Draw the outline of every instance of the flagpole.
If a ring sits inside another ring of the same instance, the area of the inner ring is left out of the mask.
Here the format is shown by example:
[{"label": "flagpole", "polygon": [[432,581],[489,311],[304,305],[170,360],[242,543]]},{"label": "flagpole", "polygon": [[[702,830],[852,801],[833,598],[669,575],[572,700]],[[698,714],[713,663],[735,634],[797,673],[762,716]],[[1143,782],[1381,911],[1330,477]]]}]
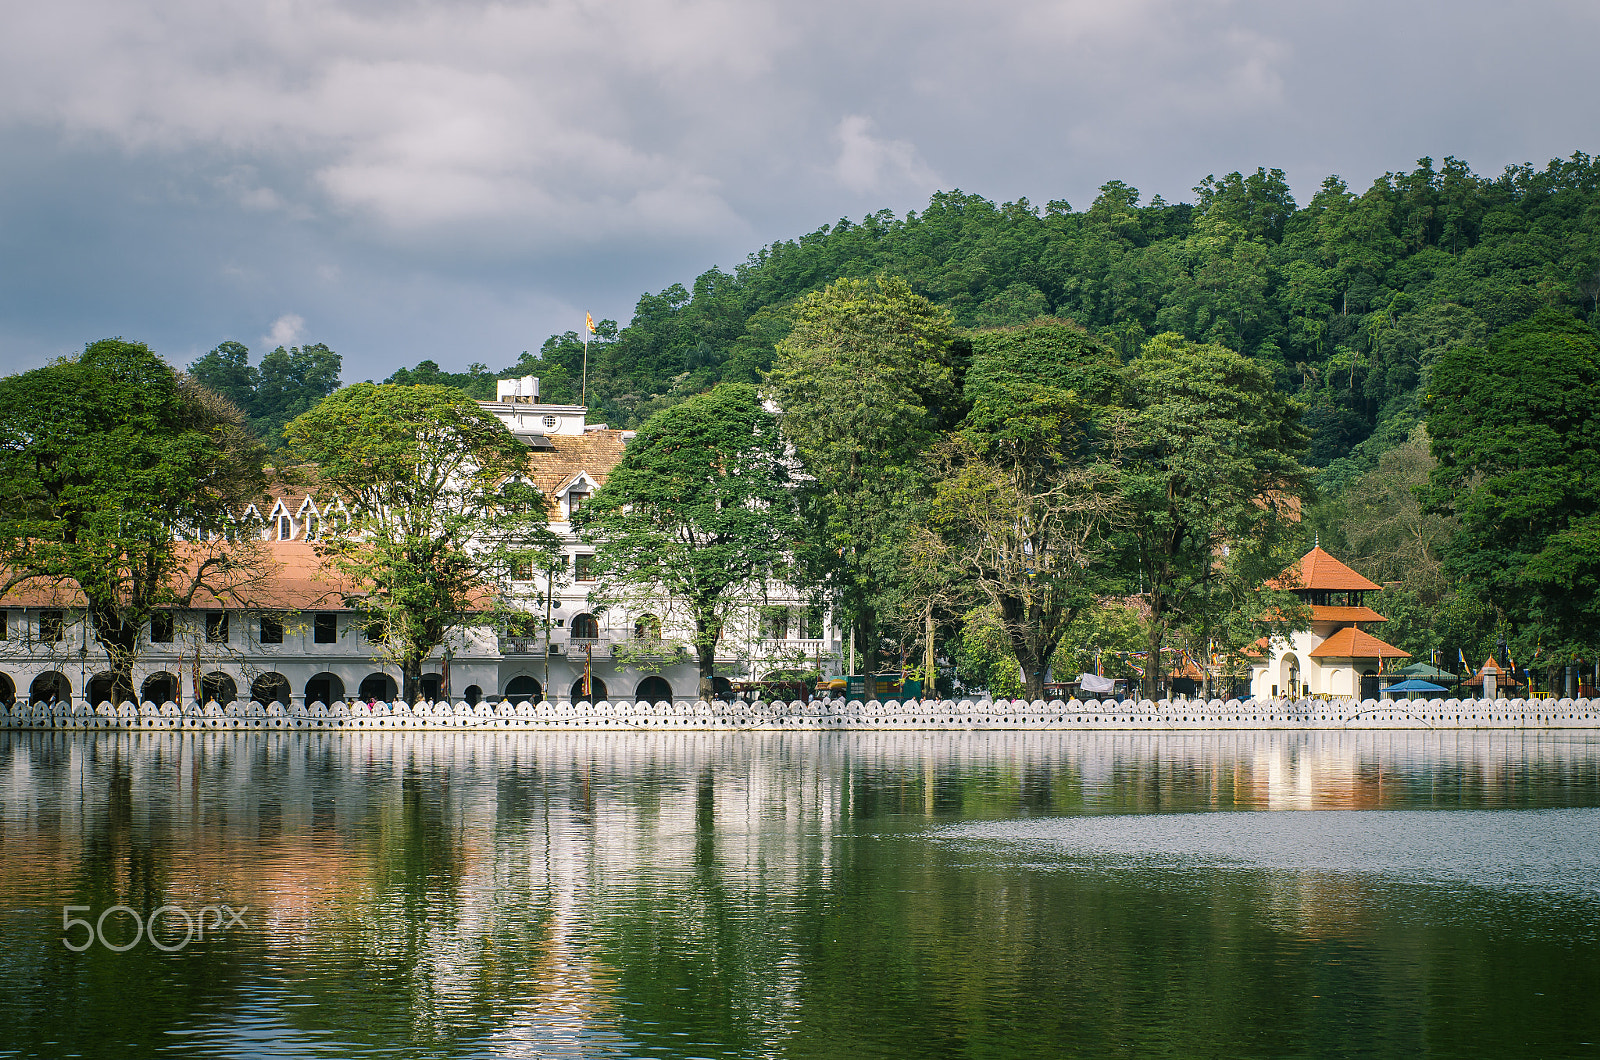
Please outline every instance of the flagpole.
[{"label": "flagpole", "polygon": [[582,378],[580,404],[587,408],[586,395],[587,367],[587,357],[589,341],[589,337],[588,316],[586,315],[584,335],[584,349],[582,371]]}]

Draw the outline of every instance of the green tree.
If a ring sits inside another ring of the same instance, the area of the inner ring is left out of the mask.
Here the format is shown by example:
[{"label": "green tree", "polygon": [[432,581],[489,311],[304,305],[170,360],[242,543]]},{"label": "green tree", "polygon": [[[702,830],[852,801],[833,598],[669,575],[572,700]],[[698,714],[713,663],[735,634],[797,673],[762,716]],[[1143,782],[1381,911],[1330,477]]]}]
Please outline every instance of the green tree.
[{"label": "green tree", "polygon": [[787,576],[800,528],[777,418],[765,410],[754,386],[747,384],[725,384],[656,415],[643,426],[601,488],[573,520],[581,535],[597,544],[595,569],[602,595],[656,595],[663,613],[681,612],[692,625],[703,699],[713,697],[715,651],[731,607],[762,593],[769,582]]},{"label": "green tree", "polygon": [[1115,355],[1076,327],[1064,322],[1037,322],[1030,326],[975,334],[966,390],[971,409],[958,431],[938,449],[941,471],[935,486],[930,520],[943,546],[944,564],[960,573],[1009,640],[1010,653],[1021,664],[1024,692],[1030,700],[1044,698],[1045,673],[1063,635],[1081,611],[1092,604],[1110,565],[1111,533],[1123,515],[1117,489],[1117,410],[1122,404],[1121,365]]},{"label": "green tree", "polygon": [[1482,603],[1493,608],[1529,657],[1536,647],[1565,656],[1592,648],[1600,629],[1600,353],[1600,337],[1590,326],[1553,310],[1498,334],[1487,347],[1462,347],[1446,351],[1437,360],[1427,401],[1428,427],[1435,459],[1428,499],[1431,510],[1460,520],[1445,553],[1445,570]]},{"label": "green tree", "polygon": [[1128,538],[1133,564],[1150,609],[1144,680],[1146,695],[1161,687],[1161,650],[1180,626],[1197,626],[1190,641],[1204,644],[1218,634],[1242,628],[1233,618],[1263,610],[1244,597],[1284,566],[1290,507],[1307,487],[1307,475],[1297,459],[1307,446],[1307,433],[1299,424],[1300,406],[1278,391],[1266,367],[1221,346],[1195,344],[1169,332],[1151,340],[1127,370],[1133,401],[1122,488],[1129,515]]},{"label": "green tree", "polygon": [[113,691],[119,698],[132,695],[132,673],[143,627],[157,607],[185,605],[202,589],[223,599],[258,572],[245,547],[227,543],[236,516],[258,495],[263,483],[263,448],[246,431],[239,411],[189,377],[178,374],[143,344],[111,339],[89,344],[83,353],[0,382],[0,542],[0,590],[29,584],[83,592],[89,624],[114,676]]},{"label": "green tree", "polygon": [[201,383],[225,397],[244,412],[252,429],[274,450],[283,444],[282,432],[287,423],[337,389],[342,358],[323,343],[287,348],[280,346],[264,356],[259,367],[249,365],[249,349],[238,342],[228,340],[190,365],[190,373]]},{"label": "green tree", "polygon": [[353,520],[345,532],[328,536],[318,544],[319,553],[357,587],[350,602],[375,624],[385,655],[402,668],[404,699],[415,700],[423,662],[453,630],[498,619],[503,608],[495,596],[519,568],[547,569],[557,542],[546,528],[547,508],[538,491],[522,479],[528,453],[501,422],[454,387],[361,384],[341,389],[292,421],[285,431],[291,453],[307,465],[317,487],[343,499]]},{"label": "green tree", "polygon": [[942,419],[953,413],[952,328],[949,314],[913,292],[903,279],[881,277],[863,280],[842,280],[801,300],[794,309],[794,328],[780,344],[767,384],[783,411],[783,429],[810,478],[809,491],[820,526],[825,585],[852,620],[869,673],[877,667],[880,611],[896,580],[908,499],[925,488],[921,458],[937,437]]}]

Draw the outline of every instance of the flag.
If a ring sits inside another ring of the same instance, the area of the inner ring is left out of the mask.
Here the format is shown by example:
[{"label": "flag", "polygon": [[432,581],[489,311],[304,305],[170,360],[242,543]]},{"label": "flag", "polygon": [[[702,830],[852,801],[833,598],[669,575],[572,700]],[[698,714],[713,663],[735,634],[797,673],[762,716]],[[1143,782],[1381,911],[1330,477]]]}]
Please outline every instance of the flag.
[{"label": "flag", "polygon": [[591,314],[586,311],[586,336],[595,334],[596,330],[595,323]]},{"label": "flag", "polygon": [[1460,661],[1461,672],[1470,674],[1471,670],[1466,661],[1463,650],[1458,647],[1458,657]]}]

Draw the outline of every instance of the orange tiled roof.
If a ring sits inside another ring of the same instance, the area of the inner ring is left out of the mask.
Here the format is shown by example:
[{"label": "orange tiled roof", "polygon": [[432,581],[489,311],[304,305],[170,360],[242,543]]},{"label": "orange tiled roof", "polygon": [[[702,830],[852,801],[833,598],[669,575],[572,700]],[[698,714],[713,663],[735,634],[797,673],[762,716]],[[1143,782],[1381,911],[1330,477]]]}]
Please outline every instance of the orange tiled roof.
[{"label": "orange tiled roof", "polygon": [[1392,646],[1350,625],[1339,630],[1308,653],[1312,658],[1409,658],[1410,654]]},{"label": "orange tiled roof", "polygon": [[1288,590],[1354,591],[1381,590],[1379,586],[1348,567],[1317,546],[1276,578],[1267,583],[1270,588]]},{"label": "orange tiled roof", "polygon": [[1311,605],[1312,622],[1387,622],[1386,618],[1370,608],[1362,606]]}]

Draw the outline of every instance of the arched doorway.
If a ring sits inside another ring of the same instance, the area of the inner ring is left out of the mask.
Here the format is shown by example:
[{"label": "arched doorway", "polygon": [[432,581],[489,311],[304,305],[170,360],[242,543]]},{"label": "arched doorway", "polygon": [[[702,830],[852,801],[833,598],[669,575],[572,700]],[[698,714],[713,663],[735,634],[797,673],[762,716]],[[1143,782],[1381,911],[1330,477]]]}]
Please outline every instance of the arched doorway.
[{"label": "arched doorway", "polygon": [[479,703],[482,697],[482,688],[475,684],[469,686],[464,690],[463,697],[465,701],[470,705],[475,706]]},{"label": "arched doorway", "polygon": [[358,699],[363,702],[381,702],[388,703],[393,701],[397,692],[396,682],[389,675],[382,673],[372,673],[362,680],[358,692]]},{"label": "arched doorway", "polygon": [[597,620],[593,614],[583,613],[574,617],[571,626],[571,638],[581,640],[585,639],[590,640],[598,639],[599,633]]},{"label": "arched doorway", "polygon": [[342,679],[335,674],[324,672],[312,677],[305,686],[305,700],[307,704],[320,703],[327,705],[344,700],[345,692]]},{"label": "arched doorway", "polygon": [[640,682],[634,695],[637,701],[649,703],[670,702],[673,697],[672,690],[669,683],[663,677],[651,675]]},{"label": "arched doorway", "polygon": [[232,677],[220,671],[215,671],[202,676],[202,703],[216,702],[219,706],[225,706],[233,702],[237,697],[237,687]]},{"label": "arched doorway", "polygon": [[422,674],[420,680],[423,698],[431,702],[440,698],[442,693],[442,675],[434,673]]},{"label": "arched doorway", "polygon": [[536,703],[542,701],[542,688],[538,680],[530,676],[522,675],[514,678],[509,682],[504,691],[503,697],[514,704],[524,702]]},{"label": "arched doorway", "polygon": [[590,690],[588,694],[584,695],[584,687],[585,679],[580,676],[573,684],[570,693],[570,697],[573,702],[587,701],[592,703],[607,699],[605,682],[597,676],[589,678]]},{"label": "arched doorway", "polygon": [[71,683],[63,673],[53,671],[42,674],[35,678],[30,687],[29,699],[30,703],[71,703]]},{"label": "arched doorway", "polygon": [[1365,669],[1361,675],[1361,699],[1366,700],[1370,699],[1375,700],[1379,698],[1380,682],[1378,673],[1372,669]]},{"label": "arched doorway", "polygon": [[275,672],[260,675],[251,684],[251,699],[265,706],[276,702],[288,707],[291,697],[291,687],[288,680],[284,675]]},{"label": "arched doorway", "polygon": [[1297,657],[1291,654],[1285,656],[1282,662],[1283,674],[1283,694],[1292,698],[1301,696],[1301,682],[1300,665]]},{"label": "arched doorway", "polygon": [[131,698],[131,690],[125,686],[118,687],[118,676],[110,671],[103,671],[96,674],[89,680],[87,699],[90,704],[97,707],[103,703],[109,703],[113,706],[120,706],[122,702]]},{"label": "arched doorway", "polygon": [[13,680],[6,674],[0,673],[0,703],[10,705],[14,703],[15,699],[15,686]]},{"label": "arched doorway", "polygon": [[149,675],[141,685],[140,698],[141,702],[148,702],[159,706],[168,702],[177,702],[178,680],[173,674],[163,671]]},{"label": "arched doorway", "polygon": [[718,676],[713,676],[713,694],[718,697],[723,697],[730,696],[732,692],[732,684],[726,677]]}]

